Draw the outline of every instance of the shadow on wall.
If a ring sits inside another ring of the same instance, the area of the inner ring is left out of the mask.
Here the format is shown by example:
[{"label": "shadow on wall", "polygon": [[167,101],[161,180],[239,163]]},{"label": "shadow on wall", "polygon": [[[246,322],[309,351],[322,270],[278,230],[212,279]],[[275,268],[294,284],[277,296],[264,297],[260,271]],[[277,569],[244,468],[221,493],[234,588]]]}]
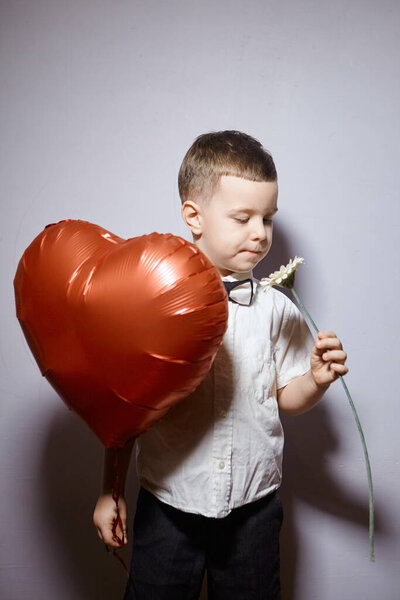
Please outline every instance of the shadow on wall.
[{"label": "shadow on wall", "polygon": [[[297,565],[301,544],[298,525],[295,520],[295,503],[299,499],[317,510],[328,513],[359,527],[365,530],[365,555],[368,556],[368,500],[365,493],[361,498],[356,496],[352,490],[344,488],[340,481],[334,479],[329,471],[328,457],[337,452],[341,439],[335,434],[328,408],[325,403],[329,402],[329,392],[324,401],[308,413],[295,417],[287,417],[282,419],[285,432],[285,444],[283,478],[281,493],[285,513],[284,524],[281,537],[282,588],[283,600],[296,600]],[[381,521],[378,517],[377,507],[375,507],[375,530],[381,531]]]},{"label": "shadow on wall", "polygon": [[[40,466],[41,494],[39,501],[39,510],[44,523],[43,536],[49,535],[53,541],[52,552],[61,568],[59,579],[61,589],[72,589],[75,600],[118,600],[122,598],[126,583],[126,577],[122,567],[112,555],[107,553],[99,538],[92,522],[93,509],[99,493],[104,449],[101,444],[77,415],[66,410],[56,414],[49,428],[47,438],[44,443]],[[127,491],[131,521],[136,501],[137,491],[136,477],[131,476]],[[120,553],[128,566],[130,558],[128,549]],[[64,596],[60,593],[60,598],[69,597],[68,593]]]},{"label": "shadow on wall", "polygon": [[[52,549],[55,561],[59,566],[59,584],[65,595],[60,592],[60,598],[72,597],[76,600],[122,600],[126,584],[126,577],[122,567],[112,555],[107,553],[98,537],[92,522],[93,509],[99,493],[102,469],[104,448],[95,436],[79,418],[75,413],[64,410],[60,410],[50,423],[48,433],[43,445],[40,463],[40,495],[38,499],[39,520],[43,523],[43,538],[51,539]],[[126,492],[128,504],[128,538],[132,539],[132,525],[138,491],[138,481],[132,467]],[[129,568],[130,562],[130,546],[119,554]],[[206,600],[206,579],[199,600]],[[54,398],[55,402],[60,402],[59,398]],[[69,595],[71,589],[74,596]]]}]

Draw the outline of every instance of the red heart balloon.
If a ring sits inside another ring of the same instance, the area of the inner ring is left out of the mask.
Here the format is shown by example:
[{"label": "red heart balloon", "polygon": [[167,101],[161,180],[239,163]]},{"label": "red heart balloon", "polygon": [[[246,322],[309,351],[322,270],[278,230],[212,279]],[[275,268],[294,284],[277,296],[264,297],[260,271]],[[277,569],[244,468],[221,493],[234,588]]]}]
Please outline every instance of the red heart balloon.
[{"label": "red heart balloon", "polygon": [[17,314],[28,343],[41,371],[70,408],[77,412],[107,447],[122,446],[130,437],[135,437],[146,430],[178,401],[193,391],[208,372],[226,330],[228,311],[226,293],[218,271],[196,246],[179,237],[155,233],[125,240],[96,225],[84,221],[68,220],[47,227],[30,245],[21,258],[14,281],[16,297]]}]

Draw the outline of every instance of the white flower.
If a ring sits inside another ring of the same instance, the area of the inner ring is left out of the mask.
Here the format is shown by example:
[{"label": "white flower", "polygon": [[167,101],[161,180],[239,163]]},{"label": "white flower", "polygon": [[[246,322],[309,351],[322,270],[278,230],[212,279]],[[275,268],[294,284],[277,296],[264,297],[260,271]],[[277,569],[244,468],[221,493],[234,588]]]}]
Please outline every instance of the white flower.
[{"label": "white flower", "polygon": [[294,276],[295,272],[300,265],[304,262],[304,259],[296,256],[294,259],[290,259],[289,263],[285,266],[281,266],[279,271],[272,272],[267,278],[262,278],[260,281],[261,285],[266,286],[264,287],[277,285],[291,289],[294,283]]}]

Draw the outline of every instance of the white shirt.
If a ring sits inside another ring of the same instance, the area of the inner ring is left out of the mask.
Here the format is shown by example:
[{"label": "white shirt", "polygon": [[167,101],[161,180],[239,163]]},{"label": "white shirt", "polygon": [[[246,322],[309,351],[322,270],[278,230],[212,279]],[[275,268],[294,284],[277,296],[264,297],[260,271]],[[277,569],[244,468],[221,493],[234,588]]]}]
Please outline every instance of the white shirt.
[{"label": "white shirt", "polygon": [[[313,339],[301,314],[296,307],[284,294],[273,288],[264,288],[253,278],[256,288],[252,303],[248,306],[228,302],[229,308],[228,327],[211,369],[205,378],[192,394],[178,404],[146,433],[137,440],[137,466],[140,483],[162,501],[183,511],[218,518],[225,517],[234,508],[254,501],[274,491],[281,484],[283,440],[283,432],[277,405],[277,390],[288,384],[290,380],[308,371],[310,367],[310,352],[313,345]],[[222,277],[227,281],[235,281],[253,277],[251,272]]]}]

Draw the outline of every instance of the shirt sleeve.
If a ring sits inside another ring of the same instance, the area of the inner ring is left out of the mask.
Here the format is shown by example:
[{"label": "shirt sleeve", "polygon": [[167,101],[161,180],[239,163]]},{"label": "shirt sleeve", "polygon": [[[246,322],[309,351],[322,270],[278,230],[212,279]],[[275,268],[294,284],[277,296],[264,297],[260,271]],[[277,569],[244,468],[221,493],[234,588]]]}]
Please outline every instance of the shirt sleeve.
[{"label": "shirt sleeve", "polygon": [[281,309],[281,318],[278,322],[278,326],[276,332],[275,350],[274,355],[276,371],[276,379],[277,389],[284,388],[293,378],[305,374],[310,368],[310,356],[314,343],[313,337],[303,316],[297,307],[285,296],[281,294],[283,305],[283,310]]}]

